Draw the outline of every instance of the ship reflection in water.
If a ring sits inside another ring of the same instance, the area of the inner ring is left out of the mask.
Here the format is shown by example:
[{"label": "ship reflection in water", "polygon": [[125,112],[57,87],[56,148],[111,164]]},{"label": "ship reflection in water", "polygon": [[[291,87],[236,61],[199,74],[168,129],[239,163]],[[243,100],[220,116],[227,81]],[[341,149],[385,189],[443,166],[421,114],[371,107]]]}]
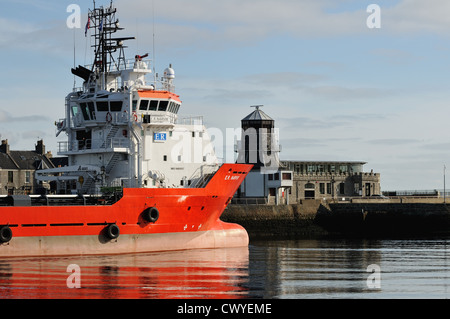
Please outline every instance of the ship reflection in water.
[{"label": "ship reflection in water", "polygon": [[[249,253],[248,248],[228,248],[226,249],[196,250],[145,254],[110,256],[69,257],[47,258],[14,258],[0,261],[0,298],[66,299],[75,298],[112,298],[116,299],[139,298],[167,299],[184,298],[225,298],[230,299],[247,297],[247,289],[241,284],[248,279],[248,269]],[[72,272],[68,265],[78,265],[80,272],[80,288],[68,288],[68,278],[70,287],[76,284],[76,271]]]},{"label": "ship reflection in water", "polygon": [[[300,299],[307,298],[448,298],[450,294],[450,238],[436,239],[386,240],[315,240],[269,241],[253,242],[249,247],[152,253],[146,254],[107,256],[42,258],[17,258],[0,260],[0,298],[68,299],[75,298],[98,299],[102,298],[121,299],[133,298],[148,299],[211,299],[274,298]],[[71,284],[76,282],[68,266],[74,264],[80,267],[80,288],[68,289],[67,280]],[[371,265],[379,266],[379,287],[372,287],[368,279],[374,278]]]}]

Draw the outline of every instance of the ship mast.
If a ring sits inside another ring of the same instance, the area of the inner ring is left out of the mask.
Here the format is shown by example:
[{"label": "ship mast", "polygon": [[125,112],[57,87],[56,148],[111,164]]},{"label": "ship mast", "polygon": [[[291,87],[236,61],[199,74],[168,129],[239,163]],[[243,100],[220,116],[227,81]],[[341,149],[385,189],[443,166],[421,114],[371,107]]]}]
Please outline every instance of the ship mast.
[{"label": "ship mast", "polygon": [[[89,11],[88,15],[90,26],[94,27],[95,32],[90,36],[94,38],[92,47],[94,48],[95,56],[94,62],[91,69],[91,72],[96,74],[96,80],[101,79],[101,84],[96,86],[101,90],[106,90],[106,83],[105,78],[108,72],[110,72],[112,65],[115,70],[120,70],[126,68],[124,48],[128,48],[123,45],[125,41],[135,39],[135,37],[125,37],[113,38],[113,34],[120,30],[124,30],[119,25],[119,21],[116,17],[117,10],[113,5],[112,0],[109,7],[104,8],[103,6],[97,8],[94,0],[94,9]],[[119,56],[117,62],[114,58],[113,53],[115,53],[119,50]]]}]

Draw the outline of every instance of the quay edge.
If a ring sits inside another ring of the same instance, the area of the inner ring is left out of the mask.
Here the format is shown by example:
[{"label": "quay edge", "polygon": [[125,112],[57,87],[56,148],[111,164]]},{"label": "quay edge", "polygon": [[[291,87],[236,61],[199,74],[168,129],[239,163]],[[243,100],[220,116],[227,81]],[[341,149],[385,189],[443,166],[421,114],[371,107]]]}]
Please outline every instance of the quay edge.
[{"label": "quay edge", "polygon": [[354,203],[344,202],[330,202],[319,200],[302,200],[300,204],[282,205],[278,206],[272,205],[229,205],[221,217],[222,221],[239,223],[248,231],[250,239],[281,238],[297,239],[338,236],[342,237],[368,237],[375,238],[423,236],[450,236],[450,206],[440,201],[423,199],[419,202],[415,201],[386,201],[360,200]]}]

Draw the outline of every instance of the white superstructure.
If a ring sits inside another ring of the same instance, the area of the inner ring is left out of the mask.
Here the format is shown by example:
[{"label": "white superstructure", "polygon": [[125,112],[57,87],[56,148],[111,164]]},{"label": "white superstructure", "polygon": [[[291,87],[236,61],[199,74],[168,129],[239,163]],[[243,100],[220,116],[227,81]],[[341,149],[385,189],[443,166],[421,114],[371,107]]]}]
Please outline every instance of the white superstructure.
[{"label": "white superstructure", "polygon": [[[61,168],[37,171],[36,178],[45,182],[57,181],[58,192],[97,193],[104,187],[186,187],[199,186],[203,176],[217,168],[218,162],[207,131],[201,117],[180,118],[178,114],[182,105],[180,98],[175,92],[174,83],[175,73],[171,65],[166,69],[161,79],[154,77],[147,55],[141,56],[137,55],[131,60],[125,59],[123,42],[134,38],[112,38],[112,34],[122,29],[115,17],[116,10],[112,5],[106,8],[100,7],[89,12],[89,21],[86,29],[95,28],[94,40],[95,60],[93,66],[72,68],[72,73],[84,79],[83,88],[76,89],[66,97],[65,110],[65,118],[57,121],[57,136],[64,132],[67,136],[67,141],[59,143],[58,155],[68,156],[69,166]],[[116,52],[120,54],[116,60],[112,55]],[[150,82],[145,77],[149,75],[153,78]]]}]

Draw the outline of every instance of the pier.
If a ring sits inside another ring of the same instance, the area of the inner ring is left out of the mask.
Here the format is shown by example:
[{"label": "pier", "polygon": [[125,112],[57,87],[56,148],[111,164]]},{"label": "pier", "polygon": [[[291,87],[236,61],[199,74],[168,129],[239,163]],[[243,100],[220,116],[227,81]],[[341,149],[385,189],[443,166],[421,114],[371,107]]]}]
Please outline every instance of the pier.
[{"label": "pier", "polygon": [[272,238],[310,238],[336,235],[341,236],[375,237],[379,238],[388,237],[417,236],[443,236],[450,235],[450,206],[443,202],[442,198],[434,197],[430,198],[422,197],[401,197],[385,199],[373,199],[355,198],[347,201],[329,200],[302,200],[299,204],[283,205],[230,205],[221,216],[223,221],[237,223],[245,227],[251,239]]}]

